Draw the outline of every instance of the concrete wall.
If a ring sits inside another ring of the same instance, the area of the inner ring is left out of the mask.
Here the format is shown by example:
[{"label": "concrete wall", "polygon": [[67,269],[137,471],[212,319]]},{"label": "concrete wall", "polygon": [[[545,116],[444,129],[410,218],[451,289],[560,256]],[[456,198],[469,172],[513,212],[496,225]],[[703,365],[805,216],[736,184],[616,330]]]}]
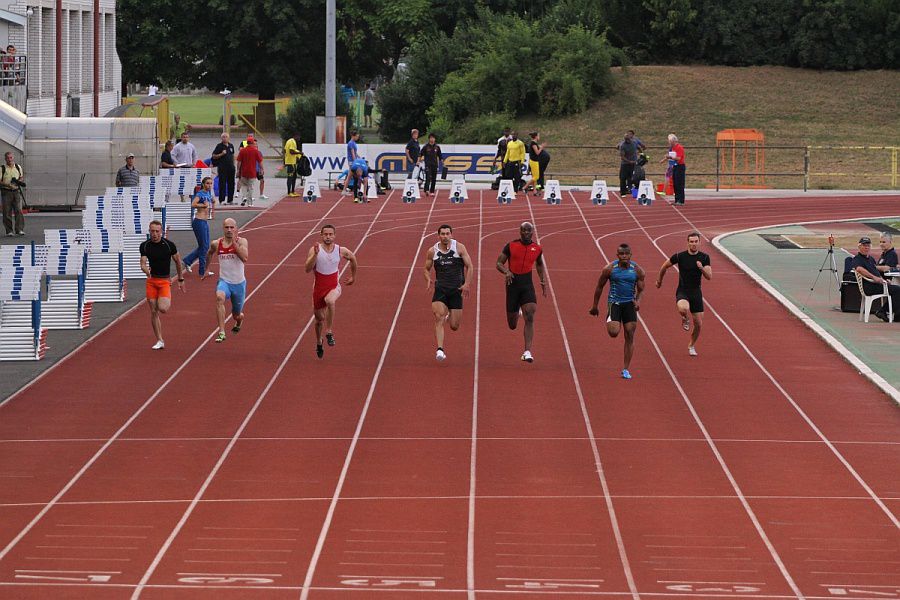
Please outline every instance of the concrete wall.
[{"label": "concrete wall", "polygon": [[[25,135],[25,157],[22,163],[26,172],[28,203],[34,205],[81,205],[85,195],[102,194],[105,188],[114,184],[115,174],[125,163],[125,157],[130,151],[136,155],[135,165],[142,174],[156,174],[158,164],[158,148],[155,119],[108,118],[40,118],[28,117]],[[84,172],[86,178],[79,198],[74,198],[80,178]]]}]

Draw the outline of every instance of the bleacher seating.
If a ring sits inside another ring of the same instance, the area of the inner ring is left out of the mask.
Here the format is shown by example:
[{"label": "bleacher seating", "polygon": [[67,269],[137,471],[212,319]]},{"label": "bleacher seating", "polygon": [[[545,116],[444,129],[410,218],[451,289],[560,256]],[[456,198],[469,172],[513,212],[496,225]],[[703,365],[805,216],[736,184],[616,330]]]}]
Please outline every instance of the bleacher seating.
[{"label": "bleacher seating", "polygon": [[7,266],[0,266],[0,360],[6,361],[19,360],[38,360],[44,357],[46,349],[46,329],[41,326],[41,306],[40,293],[44,269],[40,266]]}]

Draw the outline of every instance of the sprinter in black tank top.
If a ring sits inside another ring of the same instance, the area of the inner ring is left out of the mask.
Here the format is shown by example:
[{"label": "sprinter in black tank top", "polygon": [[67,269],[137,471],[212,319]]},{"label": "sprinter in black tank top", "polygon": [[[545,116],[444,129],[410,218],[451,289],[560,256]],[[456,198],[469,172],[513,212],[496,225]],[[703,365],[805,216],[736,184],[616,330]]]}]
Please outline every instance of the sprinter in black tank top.
[{"label": "sprinter in black tank top", "polygon": [[[427,250],[423,272],[426,279],[426,289],[429,290],[434,287],[432,302],[435,338],[437,346],[436,359],[441,362],[447,357],[443,347],[444,341],[444,325],[448,320],[452,331],[458,330],[460,325],[463,305],[463,297],[468,296],[470,283],[473,271],[471,260],[465,246],[452,238],[452,226],[445,224],[439,227],[438,232],[439,242]],[[435,272],[435,279],[430,275],[433,268]]]}]

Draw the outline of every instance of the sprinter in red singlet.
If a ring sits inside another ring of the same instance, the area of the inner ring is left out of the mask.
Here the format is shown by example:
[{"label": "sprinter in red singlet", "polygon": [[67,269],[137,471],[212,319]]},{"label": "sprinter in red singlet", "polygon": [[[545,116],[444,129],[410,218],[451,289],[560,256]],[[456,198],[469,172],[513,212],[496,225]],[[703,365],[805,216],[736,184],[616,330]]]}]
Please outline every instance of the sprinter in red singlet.
[{"label": "sprinter in red singlet", "polygon": [[321,242],[310,248],[305,265],[306,273],[314,270],[315,280],[313,295],[313,306],[317,339],[316,354],[319,359],[323,358],[325,340],[329,346],[334,346],[333,324],[336,302],[342,292],[339,280],[339,265],[342,257],[349,262],[351,274],[342,282],[348,286],[354,283],[357,271],[357,261],[353,252],[334,243],[335,237],[335,226],[326,223],[321,229]]}]

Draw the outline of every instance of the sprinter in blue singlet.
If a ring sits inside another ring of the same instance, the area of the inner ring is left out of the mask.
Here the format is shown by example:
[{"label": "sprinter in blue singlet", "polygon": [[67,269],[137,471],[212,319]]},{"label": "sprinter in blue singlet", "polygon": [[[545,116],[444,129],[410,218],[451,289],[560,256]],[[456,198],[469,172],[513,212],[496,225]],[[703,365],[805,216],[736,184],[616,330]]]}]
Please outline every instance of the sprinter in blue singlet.
[{"label": "sprinter in blue singlet", "polygon": [[632,379],[629,369],[633,353],[634,334],[636,328],[640,297],[643,292],[645,275],[644,270],[631,260],[632,253],[628,244],[621,244],[617,250],[618,260],[606,266],[601,273],[595,291],[593,304],[589,312],[594,316],[599,316],[599,304],[603,289],[609,280],[610,286],[608,297],[607,326],[608,335],[613,338],[617,337],[624,328],[624,367],[622,371],[622,378]]}]

